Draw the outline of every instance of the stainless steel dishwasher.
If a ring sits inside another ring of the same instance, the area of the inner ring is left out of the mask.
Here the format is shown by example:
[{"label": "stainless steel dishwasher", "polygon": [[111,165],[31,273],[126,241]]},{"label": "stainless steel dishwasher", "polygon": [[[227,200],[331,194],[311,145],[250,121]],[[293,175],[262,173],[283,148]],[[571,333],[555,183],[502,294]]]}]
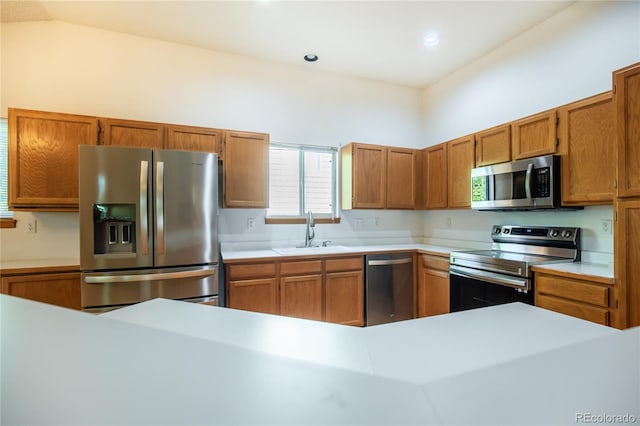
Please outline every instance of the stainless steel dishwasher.
[{"label": "stainless steel dishwasher", "polygon": [[365,256],[366,262],[365,312],[367,326],[381,324],[414,318],[413,259],[413,253],[395,253],[391,254],[382,254]]}]

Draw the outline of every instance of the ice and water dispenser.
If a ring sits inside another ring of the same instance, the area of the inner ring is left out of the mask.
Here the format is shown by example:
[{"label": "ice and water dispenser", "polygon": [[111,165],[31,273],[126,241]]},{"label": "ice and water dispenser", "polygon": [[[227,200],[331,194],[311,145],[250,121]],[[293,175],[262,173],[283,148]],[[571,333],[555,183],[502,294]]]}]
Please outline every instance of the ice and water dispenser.
[{"label": "ice and water dispenser", "polygon": [[94,254],[112,254],[135,253],[136,249],[135,245],[136,227],[136,204],[93,204],[93,211],[94,237]]}]

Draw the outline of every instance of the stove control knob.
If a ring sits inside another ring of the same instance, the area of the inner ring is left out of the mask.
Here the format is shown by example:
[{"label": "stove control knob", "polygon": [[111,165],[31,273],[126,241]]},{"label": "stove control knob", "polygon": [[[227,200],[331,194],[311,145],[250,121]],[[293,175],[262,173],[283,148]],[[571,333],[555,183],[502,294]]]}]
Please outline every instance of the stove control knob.
[{"label": "stove control knob", "polygon": [[558,237],[559,233],[559,231],[554,229],[554,230],[551,231],[550,234],[551,237],[554,238]]},{"label": "stove control knob", "polygon": [[494,234],[499,234],[501,233],[501,229],[500,227],[496,227],[494,230]]},{"label": "stove control knob", "polygon": [[567,239],[571,237],[572,235],[572,234],[571,230],[564,230],[562,233],[562,237]]},{"label": "stove control knob", "polygon": [[510,233],[510,229],[509,228],[505,228],[502,232],[504,233],[502,234],[508,234]]}]

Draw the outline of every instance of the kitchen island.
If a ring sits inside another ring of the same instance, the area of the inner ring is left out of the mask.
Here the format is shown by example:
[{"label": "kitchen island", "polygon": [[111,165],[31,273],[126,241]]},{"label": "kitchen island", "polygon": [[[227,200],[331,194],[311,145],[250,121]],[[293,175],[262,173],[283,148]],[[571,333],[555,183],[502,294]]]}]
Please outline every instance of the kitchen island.
[{"label": "kitchen island", "polygon": [[640,329],[620,331],[522,304],[512,304],[377,326],[362,329],[319,322],[157,299],[98,316],[21,299],[0,295],[2,322],[2,424],[408,424],[499,423],[575,424],[579,415],[624,415],[640,417]]}]

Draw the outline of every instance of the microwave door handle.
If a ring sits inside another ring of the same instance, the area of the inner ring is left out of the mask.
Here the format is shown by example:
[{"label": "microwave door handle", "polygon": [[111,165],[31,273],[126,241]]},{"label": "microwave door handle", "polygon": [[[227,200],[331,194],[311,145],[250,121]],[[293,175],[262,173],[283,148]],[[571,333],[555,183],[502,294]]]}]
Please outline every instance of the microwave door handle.
[{"label": "microwave door handle", "polygon": [[141,237],[141,251],[143,255],[147,255],[149,250],[148,245],[149,238],[148,215],[148,161],[140,161],[139,196],[140,233]]},{"label": "microwave door handle", "polygon": [[532,190],[531,186],[531,182],[533,167],[534,167],[533,163],[529,163],[527,167],[525,179],[525,194],[529,204],[533,204]]}]

